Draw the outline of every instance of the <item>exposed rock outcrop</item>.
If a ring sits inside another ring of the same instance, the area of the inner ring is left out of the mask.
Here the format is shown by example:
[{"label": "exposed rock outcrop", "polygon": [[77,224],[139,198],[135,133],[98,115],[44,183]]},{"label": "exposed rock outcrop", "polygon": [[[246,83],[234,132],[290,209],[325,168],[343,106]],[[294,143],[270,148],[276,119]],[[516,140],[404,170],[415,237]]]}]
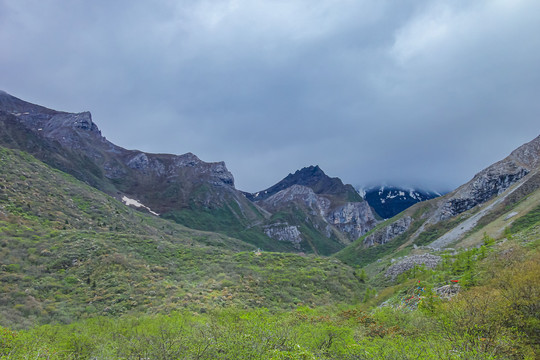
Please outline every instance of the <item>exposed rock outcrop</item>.
[{"label": "exposed rock outcrop", "polygon": [[374,232],[366,237],[363,242],[365,246],[372,246],[376,244],[384,244],[390,241],[401,234],[408,230],[412,222],[412,218],[409,216],[404,216],[387,226],[381,229]]},{"label": "exposed rock outcrop", "polygon": [[451,284],[449,285],[445,285],[434,289],[435,294],[436,294],[442,299],[449,300],[458,294],[460,290],[460,286],[457,284]]},{"label": "exposed rock outcrop", "polygon": [[276,223],[264,226],[263,228],[266,235],[269,237],[278,241],[284,241],[292,243],[295,248],[299,250],[301,249],[300,244],[302,240],[300,231],[299,231],[297,226],[291,226],[287,223]]},{"label": "exposed rock outcrop", "polygon": [[348,236],[351,240],[355,240],[366,233],[374,227],[378,222],[375,218],[373,213],[367,202],[359,202],[347,203],[344,205],[334,208],[325,215],[326,220],[340,231]]},{"label": "exposed rock outcrop", "polygon": [[436,221],[444,220],[467,211],[477,205],[485,202],[497,195],[499,195],[515,183],[528,174],[530,170],[511,162],[509,163],[497,164],[486,169],[476,175],[469,183],[458,189],[452,197],[447,201],[444,204],[436,214]]},{"label": "exposed rock outcrop", "polygon": [[386,277],[391,277],[392,281],[399,275],[413,268],[418,265],[423,265],[427,268],[432,269],[438,265],[442,259],[440,256],[433,255],[428,253],[420,255],[414,255],[406,257],[405,258],[390,266],[387,270],[385,274]]},{"label": "exposed rock outcrop", "polygon": [[306,186],[298,185],[292,185],[292,186],[278,192],[257,203],[269,211],[274,212],[287,206],[292,203],[300,203],[309,209],[311,214],[315,215],[318,214],[324,216],[328,211],[330,207],[330,200],[322,196],[318,196],[312,189]]},{"label": "exposed rock outcrop", "polygon": [[509,156],[483,170],[474,176],[473,179],[445,197],[444,201],[435,213],[430,220],[432,224],[460,214],[501,194],[511,186],[516,183],[527,175],[540,164],[540,135],[538,137],[514,150]]},{"label": "exposed rock outcrop", "polygon": [[[341,205],[333,205],[332,201],[332,197],[325,194],[317,194],[309,187],[295,184],[268,197],[261,201],[256,202],[261,206],[268,211],[273,212],[281,211],[286,208],[294,204],[306,210],[309,215],[318,217],[326,223],[332,226],[349,239],[354,240],[364,234],[375,226],[377,222],[373,213],[367,202],[348,202]],[[331,236],[333,232],[327,227],[325,231],[327,237]]]}]

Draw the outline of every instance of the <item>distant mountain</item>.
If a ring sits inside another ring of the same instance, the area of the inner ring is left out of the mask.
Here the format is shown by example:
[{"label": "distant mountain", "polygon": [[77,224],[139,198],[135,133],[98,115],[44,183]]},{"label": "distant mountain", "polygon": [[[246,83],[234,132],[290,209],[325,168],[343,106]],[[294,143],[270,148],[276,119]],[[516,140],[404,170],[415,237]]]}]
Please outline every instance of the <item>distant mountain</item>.
[{"label": "distant mountain", "polygon": [[391,186],[382,186],[380,187],[373,187],[366,189],[359,189],[358,191],[375,211],[380,217],[387,219],[393,217],[416,203],[432,199],[442,195],[437,192],[415,189]]},{"label": "distant mountain", "polygon": [[346,185],[338,178],[332,178],[328,176],[317,166],[310,166],[295,172],[268,189],[246,196],[251,199],[259,206],[272,214],[269,223],[265,228],[267,234],[282,241],[289,241],[294,243],[300,248],[308,245],[320,249],[322,253],[330,253],[336,251],[365,233],[375,226],[379,222],[372,210],[351,185]]},{"label": "distant mountain", "polygon": [[78,179],[138,209],[198,230],[214,231],[242,240],[265,250],[313,252],[328,255],[339,250],[373,227],[376,221],[370,208],[350,185],[345,185],[337,178],[329,178],[317,165],[300,170],[269,189],[254,195],[241,192],[235,188],[234,178],[223,162],[207,163],[191,153],[180,155],[147,153],[136,150],[127,150],[108,141],[102,134],[89,112],[69,113],[50,109],[24,101],[0,91],[0,145],[28,152],[49,165],[74,176]]},{"label": "distant mountain", "polygon": [[367,264],[381,257],[412,246],[426,246],[432,249],[442,249],[452,246],[477,246],[481,244],[485,232],[497,238],[501,237],[505,228],[521,217],[528,216],[535,211],[540,203],[540,135],[538,137],[514,150],[508,157],[488,167],[477,174],[468,182],[452,192],[440,197],[416,204],[381,224],[335,255],[349,264]]}]

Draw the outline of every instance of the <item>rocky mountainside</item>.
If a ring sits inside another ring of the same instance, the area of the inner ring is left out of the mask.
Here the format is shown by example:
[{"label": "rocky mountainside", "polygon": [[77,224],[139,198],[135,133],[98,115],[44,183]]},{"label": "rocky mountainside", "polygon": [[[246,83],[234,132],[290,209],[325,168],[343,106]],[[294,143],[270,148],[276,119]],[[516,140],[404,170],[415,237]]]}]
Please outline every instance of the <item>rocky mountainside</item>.
[{"label": "rocky mountainside", "polygon": [[[313,252],[328,254],[337,251],[373,227],[376,222],[370,208],[350,185],[345,185],[337,178],[329,178],[317,167],[306,168],[290,175],[281,182],[257,196],[243,193],[235,188],[233,176],[222,162],[207,163],[190,153],[180,155],[147,153],[135,150],[127,150],[108,141],[102,134],[89,112],[71,113],[53,110],[27,102],[0,91],[0,145],[25,151],[51,166],[68,173],[96,188],[139,209],[195,229],[219,232],[242,240],[267,250]],[[277,195],[281,191],[289,191],[292,185],[303,186],[307,191],[289,196]],[[297,202],[299,196],[304,198]]]},{"label": "rocky mountainside", "polygon": [[[207,163],[190,153],[182,155],[160,154],[150,154],[135,150],[127,150],[110,142],[104,137],[88,112],[68,113],[49,109],[29,103],[2,92],[0,96],[0,145],[26,151],[52,166],[73,175],[77,178],[119,199],[123,199],[132,204],[141,204],[140,209],[146,209],[167,218],[173,219],[182,224],[196,229],[218,231],[267,248],[279,250],[291,249],[268,238],[260,228],[250,228],[266,219],[267,214],[256,206],[234,187],[234,178],[223,162]],[[218,215],[221,219],[218,227],[213,219]]]},{"label": "rocky mountainside", "polygon": [[[380,256],[408,247],[426,246],[432,249],[442,249],[452,246],[475,246],[482,242],[482,233],[487,229],[494,232],[494,236],[500,237],[502,231],[514,221],[532,211],[540,201],[540,136],[518,148],[507,157],[476,174],[471,180],[454,191],[443,196],[416,204],[394,217],[384,222],[339,253],[337,257],[350,263],[363,264],[376,260]],[[492,223],[497,220],[497,229]]]},{"label": "rocky mountainside", "polygon": [[[324,243],[331,239],[331,246],[328,250],[336,249],[357,239],[376,225],[378,221],[368,203],[364,201],[351,185],[345,185],[340,179],[327,176],[318,166],[310,166],[297,171],[270,188],[247,196],[259,206],[272,214],[270,223],[264,228],[268,235],[275,237],[282,241],[290,241],[300,248],[303,242],[312,243]],[[309,238],[306,234],[312,234]]]},{"label": "rocky mountainside", "polygon": [[358,189],[358,191],[381,218],[388,219],[398,214],[416,203],[432,199],[442,195],[438,192],[392,186],[382,186],[380,187],[373,187],[365,189]]}]

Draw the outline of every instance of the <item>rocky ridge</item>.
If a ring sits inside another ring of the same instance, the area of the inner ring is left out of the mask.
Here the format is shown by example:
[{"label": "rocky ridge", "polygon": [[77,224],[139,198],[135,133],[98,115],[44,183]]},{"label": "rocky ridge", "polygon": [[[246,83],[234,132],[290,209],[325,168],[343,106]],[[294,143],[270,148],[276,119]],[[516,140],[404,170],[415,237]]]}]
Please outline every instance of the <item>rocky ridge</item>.
[{"label": "rocky ridge", "polygon": [[[400,215],[388,220],[376,229],[368,233],[350,246],[339,252],[336,256],[346,262],[360,264],[369,263],[370,259],[360,253],[390,254],[395,250],[401,250],[408,246],[418,245],[440,250],[459,243],[486,223],[505,213],[515,205],[539,188],[538,175],[540,171],[540,136],[512,151],[510,155],[476,174],[473,179],[452,192],[437,198],[415,204]],[[376,246],[385,246],[383,249],[367,253],[367,249]],[[476,236],[471,241],[477,244],[480,238]],[[392,243],[399,238],[399,243]]]},{"label": "rocky ridge", "polygon": [[[127,198],[137,202],[139,211],[149,211],[195,229],[215,231],[239,238],[267,250],[316,252],[324,254],[335,252],[374,226],[375,220],[369,207],[350,185],[345,185],[337,178],[330,178],[317,166],[309,167],[298,171],[266,191],[254,201],[254,195],[243,193],[235,188],[234,177],[223,162],[204,162],[191,153],[181,155],[148,153],[136,150],[127,150],[108,141],[102,134],[89,112],[71,113],[53,110],[26,102],[0,91],[0,145],[26,151],[51,166],[71,174],[80,180],[120,200]],[[271,198],[275,206],[266,201],[263,209],[261,200]]]},{"label": "rocky ridge", "polygon": [[373,246],[377,244],[384,244],[390,241],[408,230],[413,220],[411,216],[404,216],[387,226],[381,229],[375,231],[364,238],[363,243],[366,246]]},{"label": "rocky ridge", "polygon": [[430,222],[435,223],[453,217],[489,200],[494,197],[501,194],[514,184],[523,178],[539,165],[540,151],[540,135],[538,137],[514,150],[508,157],[486,168],[474,176],[472,180],[457,189],[451,193],[444,200],[444,202],[430,219]]}]

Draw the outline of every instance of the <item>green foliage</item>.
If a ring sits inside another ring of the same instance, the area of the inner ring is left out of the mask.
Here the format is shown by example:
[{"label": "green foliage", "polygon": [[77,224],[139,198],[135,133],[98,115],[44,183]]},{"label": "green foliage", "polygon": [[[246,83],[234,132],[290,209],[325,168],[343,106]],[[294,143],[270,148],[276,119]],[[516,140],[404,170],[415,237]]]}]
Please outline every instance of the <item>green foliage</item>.
[{"label": "green foliage", "polygon": [[239,205],[233,202],[228,206],[213,208],[201,208],[193,205],[190,209],[176,210],[163,214],[163,218],[172,220],[177,223],[195,229],[220,232],[232,237],[237,238],[262,249],[270,249],[274,251],[292,251],[293,248],[291,244],[280,242],[276,242],[267,237],[259,228],[247,229],[247,224],[242,225],[239,221],[237,213],[233,209]]},{"label": "green foliage", "polygon": [[[98,315],[115,316],[132,313],[163,313],[186,308],[197,311],[226,307],[253,308],[263,306],[272,309],[289,309],[301,304],[313,306],[344,302],[359,302],[364,286],[354,275],[354,270],[335,259],[266,252],[255,254],[252,245],[223,235],[193,230],[165,220],[133,211],[117,201],[61,172],[54,171],[24,153],[5,149],[1,154],[0,183],[10,187],[0,186],[0,324],[18,329],[54,322],[66,323]],[[214,214],[226,218],[239,209],[233,203],[230,214]]]},{"label": "green foliage", "polygon": [[[389,280],[381,280],[386,263],[373,263],[367,269],[352,268],[336,259],[316,256],[252,251],[253,247],[225,236],[193,230],[129,210],[121,204],[61,173],[52,171],[27,155],[0,148],[0,325],[0,359],[400,359],[536,359],[539,352],[540,268],[537,209],[515,221],[504,244],[485,235],[481,247],[442,254],[443,262],[435,270],[418,266],[406,272],[388,288]],[[449,302],[438,296],[435,289],[451,280],[459,281],[461,292]],[[395,244],[376,247],[367,255],[378,256],[392,253],[407,240],[406,234],[395,239]],[[350,263],[365,264],[374,262],[375,258],[352,252],[343,255]],[[231,205],[229,213],[209,214],[225,222],[238,210]],[[399,306],[402,300],[412,297],[415,306]],[[422,221],[416,221],[408,231],[416,231]],[[368,307],[384,301],[385,307]],[[433,231],[441,231],[448,223]]]},{"label": "green foliage", "polygon": [[510,227],[510,233],[516,233],[527,229],[540,223],[540,205],[535,208],[525,215],[514,221]]}]

